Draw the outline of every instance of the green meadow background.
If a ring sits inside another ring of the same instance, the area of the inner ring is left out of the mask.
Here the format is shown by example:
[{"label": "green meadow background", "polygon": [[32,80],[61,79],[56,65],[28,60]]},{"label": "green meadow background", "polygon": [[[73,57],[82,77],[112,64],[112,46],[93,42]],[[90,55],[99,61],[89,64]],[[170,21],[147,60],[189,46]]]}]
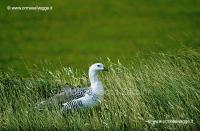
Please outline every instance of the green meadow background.
[{"label": "green meadow background", "polygon": [[[0,0],[0,130],[92,130],[193,130],[200,130],[200,29],[200,0],[64,0]],[[103,62],[111,71],[107,73],[101,73],[99,77],[102,81],[105,89],[105,95],[101,104],[96,107],[84,110],[73,110],[68,112],[62,113],[57,106],[51,110],[46,109],[41,111],[34,108],[37,103],[54,95],[67,84],[78,86],[89,86],[87,74],[88,66],[96,62]],[[51,6],[54,8],[49,11],[22,11],[7,10],[8,6],[12,7],[23,6]],[[153,121],[164,120],[177,120],[176,122],[184,120],[190,123],[153,123]]]},{"label": "green meadow background", "polygon": [[[122,59],[129,59],[133,57],[137,54],[147,54],[150,52],[176,52],[177,50],[188,49],[199,49],[200,43],[200,0],[194,0],[122,0],[69,0],[65,1],[57,0],[53,1],[47,0],[38,1],[40,0],[29,1],[21,0],[1,0],[0,5],[0,70],[7,70],[11,68],[19,72],[27,73],[25,67],[32,68],[34,64],[39,65],[47,61],[56,67],[63,66],[69,66],[86,70],[89,65],[97,61],[101,58],[109,57],[113,60]],[[52,6],[53,10],[44,12],[42,11],[9,11],[5,8],[8,6]]]}]

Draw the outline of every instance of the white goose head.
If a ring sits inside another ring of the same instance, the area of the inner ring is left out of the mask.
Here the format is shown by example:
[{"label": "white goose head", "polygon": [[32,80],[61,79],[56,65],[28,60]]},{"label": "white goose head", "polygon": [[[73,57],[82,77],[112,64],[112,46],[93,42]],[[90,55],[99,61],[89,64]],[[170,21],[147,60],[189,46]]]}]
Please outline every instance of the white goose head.
[{"label": "white goose head", "polygon": [[106,67],[105,69],[105,66],[101,63],[96,63],[92,65],[91,65],[89,69],[89,70],[94,72],[103,71],[108,71]]},{"label": "white goose head", "polygon": [[97,73],[101,71],[108,71],[108,69],[101,63],[96,63],[92,65],[91,65],[89,69],[89,77],[91,84],[97,82],[98,80]]}]

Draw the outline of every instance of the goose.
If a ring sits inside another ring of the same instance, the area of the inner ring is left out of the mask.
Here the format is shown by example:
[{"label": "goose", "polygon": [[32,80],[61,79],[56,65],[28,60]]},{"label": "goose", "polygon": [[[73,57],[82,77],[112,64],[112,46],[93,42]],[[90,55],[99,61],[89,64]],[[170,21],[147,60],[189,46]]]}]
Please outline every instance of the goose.
[{"label": "goose", "polygon": [[41,107],[47,106],[51,104],[60,103],[62,104],[61,109],[62,112],[65,111],[73,109],[86,108],[97,106],[102,101],[104,94],[104,88],[102,83],[98,77],[98,73],[102,71],[108,71],[108,69],[101,63],[95,63],[89,67],[89,73],[88,71],[89,76],[90,86],[86,88],[86,87],[79,88],[75,88],[70,86],[65,87],[61,92],[46,100],[39,103],[37,107],[39,109],[41,109]]}]

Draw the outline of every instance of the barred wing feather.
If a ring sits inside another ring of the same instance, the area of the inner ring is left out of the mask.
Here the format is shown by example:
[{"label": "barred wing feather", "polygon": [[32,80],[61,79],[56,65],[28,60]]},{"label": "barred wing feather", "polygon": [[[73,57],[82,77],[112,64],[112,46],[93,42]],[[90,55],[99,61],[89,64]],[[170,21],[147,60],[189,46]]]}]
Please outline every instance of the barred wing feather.
[{"label": "barred wing feather", "polygon": [[62,105],[62,104],[68,102],[66,101],[71,101],[79,98],[84,96],[86,93],[90,93],[90,91],[91,93],[90,88],[79,88],[69,87],[70,86],[66,87],[62,90],[61,91],[61,92],[57,94],[52,97],[48,98],[48,99],[37,104],[36,108],[41,109],[42,109],[47,106],[49,107],[54,106],[57,104]]},{"label": "barred wing feather", "polygon": [[88,88],[73,88],[75,89],[71,88],[65,88],[64,91],[67,96],[68,96],[68,100],[72,100],[77,99],[84,96],[86,93],[89,94],[91,93],[91,90]]}]

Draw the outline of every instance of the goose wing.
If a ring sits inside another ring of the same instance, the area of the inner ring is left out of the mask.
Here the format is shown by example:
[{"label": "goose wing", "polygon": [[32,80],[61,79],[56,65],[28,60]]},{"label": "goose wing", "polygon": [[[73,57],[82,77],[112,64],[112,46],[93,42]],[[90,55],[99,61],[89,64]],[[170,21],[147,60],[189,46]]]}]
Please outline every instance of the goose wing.
[{"label": "goose wing", "polygon": [[86,93],[88,94],[92,93],[91,92],[90,88],[70,88],[66,87],[65,89],[64,87],[64,91],[66,95],[67,97],[68,95],[68,100],[72,100],[77,99],[84,96]]},{"label": "goose wing", "polygon": [[86,93],[90,93],[91,92],[90,88],[80,88],[71,86],[67,86],[60,91],[60,92],[49,98],[48,99],[38,103],[36,107],[36,108],[40,110],[41,108],[41,110],[45,108],[47,105],[47,107],[51,107],[57,105],[57,104],[61,105],[66,102],[69,101],[70,101],[83,97]]}]

